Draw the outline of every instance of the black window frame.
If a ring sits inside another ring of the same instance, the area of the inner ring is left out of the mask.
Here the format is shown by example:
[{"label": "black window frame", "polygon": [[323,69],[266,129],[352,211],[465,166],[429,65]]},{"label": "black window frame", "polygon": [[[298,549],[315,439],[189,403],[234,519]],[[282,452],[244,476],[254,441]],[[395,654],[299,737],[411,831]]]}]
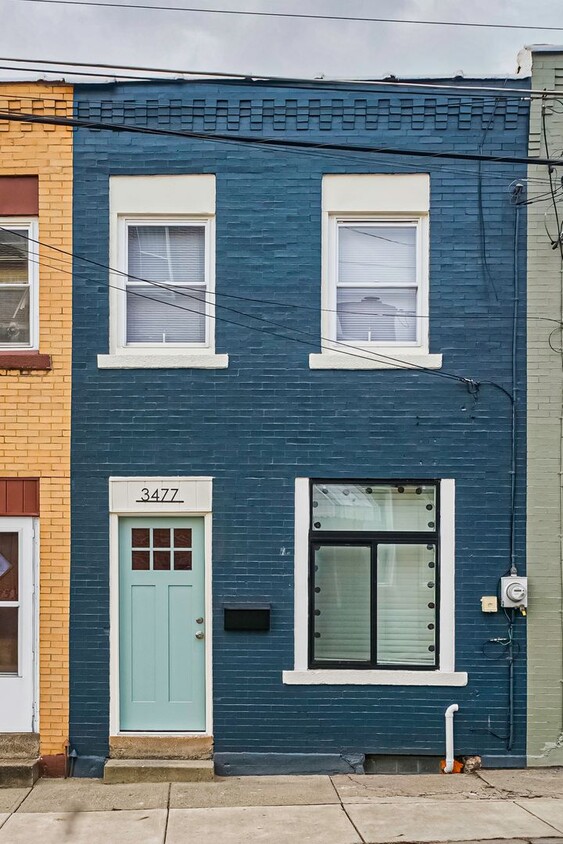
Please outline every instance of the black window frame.
[{"label": "black window frame", "polygon": [[[308,548],[309,575],[308,582],[308,668],[313,669],[403,670],[434,671],[439,670],[440,650],[440,524],[441,518],[440,479],[381,479],[335,478],[309,478],[309,515]],[[377,546],[389,544],[433,545],[435,550],[434,591],[434,622],[435,639],[433,664],[397,663],[399,664],[377,663]],[[371,657],[369,662],[326,660],[314,659],[315,564],[314,559],[315,545],[336,546],[370,547],[371,629]],[[333,485],[390,486],[433,486],[435,490],[435,528],[424,532],[416,531],[325,531],[313,528],[313,488],[320,484]]]}]

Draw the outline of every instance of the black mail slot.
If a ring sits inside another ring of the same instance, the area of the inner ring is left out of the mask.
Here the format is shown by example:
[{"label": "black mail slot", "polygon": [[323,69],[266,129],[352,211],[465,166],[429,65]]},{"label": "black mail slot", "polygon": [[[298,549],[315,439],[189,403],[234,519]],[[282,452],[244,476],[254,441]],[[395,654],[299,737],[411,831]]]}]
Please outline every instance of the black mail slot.
[{"label": "black mail slot", "polygon": [[264,632],[270,630],[270,622],[271,604],[232,604],[228,605],[224,605],[224,631],[245,631]]}]

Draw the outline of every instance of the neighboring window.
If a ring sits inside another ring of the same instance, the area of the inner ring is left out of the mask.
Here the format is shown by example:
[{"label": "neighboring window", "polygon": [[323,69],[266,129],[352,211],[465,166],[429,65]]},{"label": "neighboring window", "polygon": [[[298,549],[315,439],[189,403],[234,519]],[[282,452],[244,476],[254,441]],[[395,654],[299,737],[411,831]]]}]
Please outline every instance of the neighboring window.
[{"label": "neighboring window", "polygon": [[34,247],[36,232],[33,222],[20,222],[10,221],[0,218],[0,348],[11,349],[32,348],[36,346],[36,334],[37,262],[34,258],[36,251]]},{"label": "neighboring window", "polygon": [[310,560],[309,666],[313,668],[406,668],[435,669],[438,665],[438,641],[439,487],[437,482],[421,481],[374,482],[311,481],[311,509],[309,538]]},{"label": "neighboring window", "polygon": [[125,267],[127,272],[123,337],[123,346],[188,346],[205,347],[209,345],[209,295],[210,291],[208,257],[209,221],[196,221],[124,220]]},{"label": "neighboring window", "polygon": [[424,345],[427,331],[426,286],[423,240],[427,230],[422,218],[409,220],[376,218],[341,219],[333,216],[329,230],[333,255],[330,289],[332,321],[331,339],[344,344],[384,347],[419,347]]}]

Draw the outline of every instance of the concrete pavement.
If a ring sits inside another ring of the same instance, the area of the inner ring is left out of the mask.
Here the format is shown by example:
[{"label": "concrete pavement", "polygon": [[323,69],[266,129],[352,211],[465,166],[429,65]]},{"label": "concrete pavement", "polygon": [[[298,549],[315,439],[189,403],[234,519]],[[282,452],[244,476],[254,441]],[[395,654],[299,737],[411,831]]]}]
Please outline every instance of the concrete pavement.
[{"label": "concrete pavement", "polygon": [[563,769],[519,771],[483,771],[473,775],[248,777],[220,779],[209,783],[105,784],[97,780],[40,780],[33,789],[0,789],[0,844],[23,844],[36,839],[45,844],[92,844],[191,844],[195,842],[231,844],[408,844],[412,842],[487,842],[491,844],[563,844]]}]

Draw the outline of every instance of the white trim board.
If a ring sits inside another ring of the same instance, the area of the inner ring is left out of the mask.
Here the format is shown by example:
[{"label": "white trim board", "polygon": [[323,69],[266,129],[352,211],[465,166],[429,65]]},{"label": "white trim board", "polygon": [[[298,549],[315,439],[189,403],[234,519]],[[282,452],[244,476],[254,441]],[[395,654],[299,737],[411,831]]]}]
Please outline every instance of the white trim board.
[{"label": "white trim board", "polygon": [[309,555],[309,478],[295,478],[294,596],[294,671],[283,671],[283,683],[293,685],[344,684],[464,686],[467,682],[467,673],[455,671],[455,480],[443,478],[440,483],[440,647],[439,668],[434,671],[400,670],[394,671],[388,670],[308,669]]},{"label": "white trim board", "polygon": [[[109,477],[109,490],[110,512],[109,516],[110,600],[110,723],[109,736],[132,735],[158,737],[156,732],[120,731],[119,680],[119,516],[157,517],[162,516],[199,516],[204,518],[205,576],[205,617],[207,621],[205,629],[206,688],[206,731],[162,732],[161,736],[213,736],[213,692],[212,679],[213,675],[212,622],[212,477],[144,477]],[[193,489],[193,497],[185,500],[181,510],[176,510],[173,502],[159,502],[160,509],[143,509],[139,503],[136,510],[128,508],[128,493],[135,493],[139,483],[184,483],[187,490]],[[115,492],[121,484],[132,485],[126,488],[125,499]],[[121,504],[126,505],[124,510],[112,509]]]}]

